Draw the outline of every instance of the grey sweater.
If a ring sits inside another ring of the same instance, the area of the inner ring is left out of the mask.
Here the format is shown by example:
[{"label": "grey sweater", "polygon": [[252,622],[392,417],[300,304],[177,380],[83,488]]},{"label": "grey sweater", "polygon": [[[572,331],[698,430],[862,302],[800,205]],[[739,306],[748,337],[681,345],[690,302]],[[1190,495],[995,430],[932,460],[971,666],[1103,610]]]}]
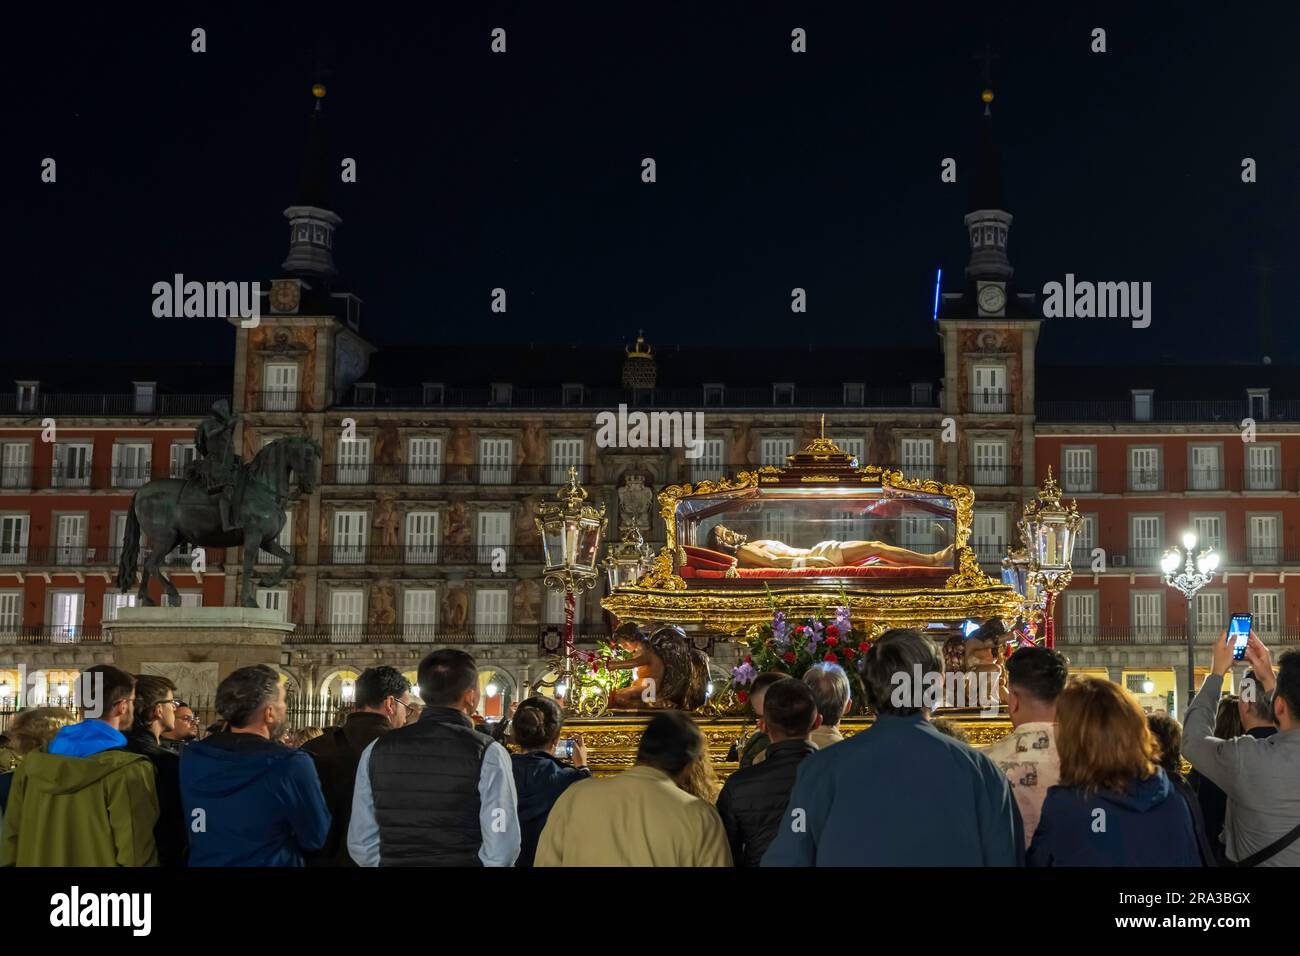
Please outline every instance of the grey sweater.
[{"label": "grey sweater", "polygon": [[[1214,736],[1214,721],[1224,678],[1210,674],[1186,713],[1181,753],[1197,770],[1227,793],[1228,799],[1224,830],[1227,858],[1237,862],[1279,839],[1300,823],[1300,730],[1281,732],[1262,740],[1248,735],[1225,740]],[[1259,865],[1264,866],[1300,866],[1300,838]]]}]

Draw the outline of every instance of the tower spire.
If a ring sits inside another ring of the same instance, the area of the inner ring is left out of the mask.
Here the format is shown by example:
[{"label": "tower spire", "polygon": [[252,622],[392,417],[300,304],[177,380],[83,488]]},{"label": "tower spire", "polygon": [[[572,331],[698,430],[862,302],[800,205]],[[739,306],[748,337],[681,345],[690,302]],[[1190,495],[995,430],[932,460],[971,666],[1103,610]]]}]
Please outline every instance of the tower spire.
[{"label": "tower spire", "polygon": [[968,279],[984,279],[1005,282],[1014,274],[1006,252],[1009,229],[1013,218],[1005,209],[998,153],[993,133],[991,107],[994,97],[991,78],[991,62],[994,58],[987,44],[985,53],[978,57],[984,64],[984,86],[979,97],[984,105],[975,171],[969,196],[969,210],[964,219],[970,240],[971,254],[965,272]]},{"label": "tower spire", "polygon": [[331,173],[323,107],[326,87],[318,81],[311,89],[315,104],[310,117],[304,157],[294,201],[283,213],[291,224],[290,250],[281,267],[293,275],[329,279],[337,274],[332,255],[334,228],[341,223],[341,218],[332,211],[329,186]]}]

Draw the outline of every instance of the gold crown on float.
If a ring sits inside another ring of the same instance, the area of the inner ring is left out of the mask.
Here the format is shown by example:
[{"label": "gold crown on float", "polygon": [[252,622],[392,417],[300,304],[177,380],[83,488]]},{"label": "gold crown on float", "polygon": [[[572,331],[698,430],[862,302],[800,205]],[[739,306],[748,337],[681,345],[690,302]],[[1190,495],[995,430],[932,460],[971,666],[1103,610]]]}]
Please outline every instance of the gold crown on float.
[{"label": "gold crown on float", "polygon": [[630,358],[638,358],[649,359],[653,357],[653,349],[645,343],[643,331],[639,329],[636,341],[633,345],[625,347],[625,353]]}]

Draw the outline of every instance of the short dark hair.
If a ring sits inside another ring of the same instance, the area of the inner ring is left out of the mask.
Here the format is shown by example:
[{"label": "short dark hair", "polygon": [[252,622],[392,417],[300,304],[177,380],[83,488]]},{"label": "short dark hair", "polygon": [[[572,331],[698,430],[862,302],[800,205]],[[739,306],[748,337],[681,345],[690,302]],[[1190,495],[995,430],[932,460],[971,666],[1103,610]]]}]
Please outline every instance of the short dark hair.
[{"label": "short dark hair", "polygon": [[681,711],[667,711],[652,718],[643,732],[638,749],[636,763],[654,767],[673,777],[677,776],[698,758],[704,747],[704,736],[691,718]]},{"label": "short dark hair", "polygon": [[812,690],[800,680],[780,680],[768,687],[764,700],[764,719],[769,730],[774,730],[789,738],[806,738],[811,732],[818,713],[816,701]]},{"label": "short dark hair", "polygon": [[387,665],[381,665],[364,670],[357,679],[354,686],[355,703],[358,708],[377,708],[390,696],[398,699],[410,690],[410,682],[394,667]]},{"label": "short dark hair", "polygon": [[535,749],[547,746],[559,736],[563,721],[563,713],[554,700],[540,696],[531,696],[519,704],[511,721],[511,733],[516,744],[527,749]]},{"label": "short dark hair", "polygon": [[1064,688],[1069,675],[1068,659],[1059,652],[1045,647],[1022,647],[1010,656],[1006,663],[1008,686],[1042,703],[1054,703]]},{"label": "short dark hair", "polygon": [[133,726],[135,730],[142,731],[149,730],[152,722],[152,711],[170,694],[174,694],[177,686],[167,677],[159,675],[137,675],[135,687],[135,700],[136,706],[134,711]]},{"label": "short dark hair", "polygon": [[219,684],[216,694],[216,709],[229,727],[242,728],[247,725],[255,713],[277,699],[281,676],[276,670],[264,663],[236,669]]},{"label": "short dark hair", "polygon": [[1280,697],[1286,701],[1293,720],[1300,720],[1300,650],[1291,649],[1280,656],[1273,699]]},{"label": "short dark hair", "polygon": [[1147,714],[1147,724],[1156,740],[1161,752],[1159,764],[1171,778],[1181,775],[1181,753],[1182,725],[1175,719],[1167,714],[1153,714]]},{"label": "short dark hair", "polygon": [[891,629],[883,634],[866,652],[862,675],[867,701],[876,712],[904,716],[921,713],[922,688],[913,688],[904,706],[895,706],[892,699],[896,683],[893,675],[903,673],[909,682],[913,681],[918,664],[923,677],[929,673],[942,674],[942,663],[932,641],[916,629]]},{"label": "short dark hair", "polygon": [[102,664],[92,666],[81,672],[78,679],[79,691],[77,695],[82,711],[88,711],[92,708],[99,708],[99,716],[104,716],[120,701],[133,698],[135,693],[136,677],[131,674],[112,665]]},{"label": "short dark hair", "polygon": [[757,675],[748,690],[748,696],[751,708],[756,697],[762,695],[765,701],[767,691],[778,682],[789,679],[790,675],[776,671],[766,671]]},{"label": "short dark hair", "polygon": [[1250,686],[1250,698],[1247,702],[1247,706],[1250,713],[1254,718],[1272,724],[1276,723],[1272,705],[1273,695],[1266,691],[1256,677],[1252,669],[1243,676],[1240,687],[1243,696],[1239,699],[1245,700],[1246,688]]},{"label": "short dark hair", "polygon": [[458,649],[439,649],[428,654],[421,662],[418,669],[418,680],[421,698],[427,705],[446,707],[456,705],[467,691],[477,686],[478,674],[475,658],[466,652]]}]

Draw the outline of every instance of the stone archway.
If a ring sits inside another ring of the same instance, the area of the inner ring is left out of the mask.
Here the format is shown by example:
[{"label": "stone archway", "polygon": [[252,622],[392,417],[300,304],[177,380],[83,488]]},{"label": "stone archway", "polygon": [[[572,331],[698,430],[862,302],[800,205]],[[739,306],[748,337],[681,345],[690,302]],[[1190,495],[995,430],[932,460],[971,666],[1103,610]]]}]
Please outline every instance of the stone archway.
[{"label": "stone archway", "polygon": [[518,700],[518,680],[514,674],[497,663],[481,663],[478,669],[480,698],[478,713],[488,720],[498,720],[507,716],[510,705]]}]

